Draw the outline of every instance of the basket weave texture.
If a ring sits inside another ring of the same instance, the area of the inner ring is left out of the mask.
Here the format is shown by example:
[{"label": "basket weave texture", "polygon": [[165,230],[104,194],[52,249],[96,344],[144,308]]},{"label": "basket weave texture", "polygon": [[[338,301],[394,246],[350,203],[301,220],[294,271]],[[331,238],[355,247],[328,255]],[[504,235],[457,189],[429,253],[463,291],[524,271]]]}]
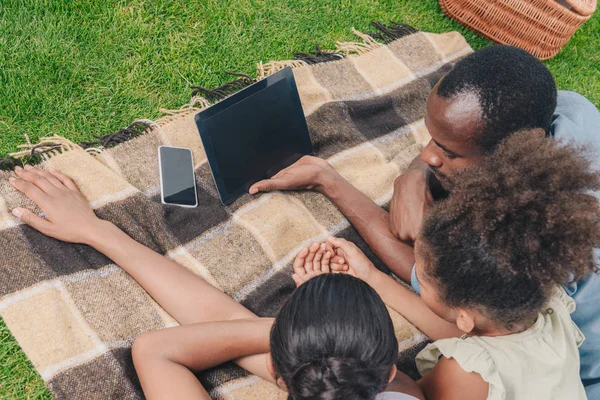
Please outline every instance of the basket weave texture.
[{"label": "basket weave texture", "polygon": [[439,0],[440,6],[445,14],[471,29],[477,31],[491,40],[499,43],[513,45],[524,49],[540,59],[548,59],[556,55],[560,49],[564,46],[579,27],[591,17],[597,7],[597,0],[563,0],[562,3],[555,0]]}]

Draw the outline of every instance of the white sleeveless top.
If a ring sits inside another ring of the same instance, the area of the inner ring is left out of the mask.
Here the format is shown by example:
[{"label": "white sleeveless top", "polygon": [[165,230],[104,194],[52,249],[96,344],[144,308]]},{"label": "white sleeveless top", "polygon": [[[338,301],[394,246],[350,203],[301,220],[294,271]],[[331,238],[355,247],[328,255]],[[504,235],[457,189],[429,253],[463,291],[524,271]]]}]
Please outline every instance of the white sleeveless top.
[{"label": "white sleeveless top", "polygon": [[569,316],[575,309],[575,303],[562,288],[558,288],[555,297],[549,302],[547,311],[539,314],[538,318],[534,325],[526,331],[510,335],[494,337],[474,336],[460,339],[456,338],[439,340],[429,345],[419,353],[416,360],[419,371],[424,375],[431,371],[441,356],[455,359],[463,370],[477,373],[490,385],[487,400],[586,400],[586,395],[579,374],[580,365],[578,348],[584,340],[583,335]]}]

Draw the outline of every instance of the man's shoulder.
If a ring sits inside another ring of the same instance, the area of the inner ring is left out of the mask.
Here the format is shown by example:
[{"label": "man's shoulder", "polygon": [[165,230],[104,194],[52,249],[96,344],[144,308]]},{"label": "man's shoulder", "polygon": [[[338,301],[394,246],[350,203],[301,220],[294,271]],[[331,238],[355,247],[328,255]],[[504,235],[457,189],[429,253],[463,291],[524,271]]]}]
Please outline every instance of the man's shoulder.
[{"label": "man's shoulder", "polygon": [[575,92],[567,91],[558,91],[557,105],[550,131],[551,135],[559,140],[572,142],[576,145],[587,145],[596,142],[600,136],[600,113],[594,105],[587,99],[583,96]]},{"label": "man's shoulder", "polygon": [[554,115],[554,119],[559,115],[564,115],[568,117],[583,115],[590,113],[598,114],[598,111],[594,104],[590,102],[587,98],[580,94],[572,91],[558,91],[557,100],[557,106]]}]

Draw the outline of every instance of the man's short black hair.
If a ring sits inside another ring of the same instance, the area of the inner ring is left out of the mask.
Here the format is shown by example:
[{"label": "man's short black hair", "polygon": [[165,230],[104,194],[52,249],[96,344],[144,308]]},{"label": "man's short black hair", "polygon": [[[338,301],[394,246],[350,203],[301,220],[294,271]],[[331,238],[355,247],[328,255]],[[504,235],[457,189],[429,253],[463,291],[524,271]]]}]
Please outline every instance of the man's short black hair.
[{"label": "man's short black hair", "polygon": [[552,117],[556,107],[557,91],[553,77],[547,67],[536,58],[524,50],[515,47],[503,45],[492,45],[471,54],[459,61],[449,73],[443,78],[438,87],[437,94],[441,97],[449,99],[463,93],[476,93],[479,97],[483,120],[475,141],[487,152],[493,151],[497,144],[513,132],[525,129],[541,128],[548,133],[552,121]]}]

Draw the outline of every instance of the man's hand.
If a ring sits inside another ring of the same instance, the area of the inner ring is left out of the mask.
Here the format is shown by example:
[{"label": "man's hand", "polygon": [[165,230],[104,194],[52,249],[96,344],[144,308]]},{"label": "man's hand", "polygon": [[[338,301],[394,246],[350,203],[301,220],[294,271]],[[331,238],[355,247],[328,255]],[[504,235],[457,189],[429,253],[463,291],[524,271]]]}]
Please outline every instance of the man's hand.
[{"label": "man's hand", "polygon": [[[378,271],[374,265],[360,249],[353,243],[341,238],[336,238],[331,236],[325,241],[328,245],[332,246],[338,256],[344,259],[343,269],[336,272],[343,272],[358,278],[368,283],[374,271]],[[335,267],[332,268],[335,272]]]},{"label": "man's hand", "polygon": [[75,243],[88,243],[102,222],[93,212],[73,181],[65,175],[52,169],[46,171],[26,165],[24,170],[19,167],[15,168],[15,172],[20,179],[11,178],[10,183],[18,190],[22,192],[30,199],[37,204],[44,214],[45,218],[40,217],[29,210],[21,207],[13,209],[13,214],[25,223],[44,234],[59,240]]},{"label": "man's hand", "polygon": [[433,199],[427,183],[427,170],[420,168],[414,168],[407,171],[396,179],[394,183],[394,191],[389,210],[390,218],[389,217],[390,230],[397,238],[405,242],[414,242],[421,228],[423,222],[430,208],[433,204]]},{"label": "man's hand", "polygon": [[309,156],[304,156],[295,163],[281,171],[271,178],[256,183],[250,187],[249,192],[252,195],[261,192],[268,192],[276,190],[309,190],[314,189],[320,192],[326,184],[334,178],[337,174],[331,165],[326,161],[317,157]]}]

